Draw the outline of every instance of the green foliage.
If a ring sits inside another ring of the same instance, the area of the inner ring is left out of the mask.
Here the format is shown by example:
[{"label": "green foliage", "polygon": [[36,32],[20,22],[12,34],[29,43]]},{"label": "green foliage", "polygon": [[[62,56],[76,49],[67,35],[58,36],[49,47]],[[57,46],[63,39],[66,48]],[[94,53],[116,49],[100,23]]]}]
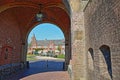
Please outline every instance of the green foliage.
[{"label": "green foliage", "polygon": [[31,45],[31,43],[28,43],[29,48]]},{"label": "green foliage", "polygon": [[60,58],[65,59],[65,55],[64,54],[60,54],[56,56],[58,57],[56,58]]},{"label": "green foliage", "polygon": [[59,46],[58,45],[57,50],[61,52],[61,47]]},{"label": "green foliage", "polygon": [[36,61],[38,59],[34,58],[37,56],[32,54],[30,55],[29,53],[27,56],[27,61]]},{"label": "green foliage", "polygon": [[35,52],[36,51],[44,50],[44,48],[35,48]]},{"label": "green foliage", "polygon": [[38,51],[43,50],[45,49],[43,48],[35,48],[35,53],[33,54],[38,55]]}]

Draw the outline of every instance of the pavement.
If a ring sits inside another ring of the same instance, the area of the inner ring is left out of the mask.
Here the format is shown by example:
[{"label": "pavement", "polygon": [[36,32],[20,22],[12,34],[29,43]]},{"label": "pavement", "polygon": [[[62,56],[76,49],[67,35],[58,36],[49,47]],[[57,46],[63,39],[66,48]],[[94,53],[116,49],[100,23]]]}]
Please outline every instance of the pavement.
[{"label": "pavement", "polygon": [[52,57],[40,56],[36,56],[36,59],[43,60],[52,60],[61,61],[65,61],[65,59],[57,58]]},{"label": "pavement", "polygon": [[63,71],[63,67],[64,61],[63,59],[56,59],[44,57],[40,58],[42,57],[37,57],[41,59],[38,61],[30,62],[30,66],[29,69],[27,69],[23,71],[18,74],[16,74],[12,76],[8,79],[6,80],[70,80],[69,77],[68,73],[67,71]]},{"label": "pavement", "polygon": [[69,78],[67,72],[63,71],[58,71],[56,72],[50,72],[40,73],[29,76],[26,77],[19,80],[69,80]]}]

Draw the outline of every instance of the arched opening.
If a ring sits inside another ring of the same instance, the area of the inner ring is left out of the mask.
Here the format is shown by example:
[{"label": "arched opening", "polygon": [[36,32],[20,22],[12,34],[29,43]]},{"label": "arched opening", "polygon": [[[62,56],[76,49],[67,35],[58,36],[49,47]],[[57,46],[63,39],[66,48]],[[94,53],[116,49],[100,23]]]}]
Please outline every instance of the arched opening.
[{"label": "arched opening", "polygon": [[[34,27],[29,34],[28,39],[28,47],[27,56],[27,60],[33,61],[34,60],[38,62],[38,64],[41,64],[42,66],[42,67],[40,66],[38,67],[37,65],[38,69],[40,67],[40,69],[42,69],[41,73],[42,72],[44,68],[45,70],[43,71],[52,71],[63,70],[64,66],[65,56],[65,41],[64,34],[61,29],[57,26],[53,24],[49,23],[43,23],[41,24],[40,24]],[[31,65],[32,67],[32,64]]]},{"label": "arched opening", "polygon": [[[65,65],[69,65],[69,61],[70,59],[69,57],[71,53],[70,52],[70,41],[71,37],[70,22],[70,14],[62,0],[51,0],[53,1],[45,0],[40,0],[33,1],[35,0],[27,1],[19,1],[13,0],[15,1],[1,1],[0,16],[1,19],[0,20],[1,24],[0,29],[1,36],[0,37],[0,48],[4,47],[4,44],[8,46],[8,44],[12,47],[12,51],[13,55],[10,62],[10,67],[8,68],[6,66],[6,70],[9,69],[9,68],[12,70],[11,68],[15,68],[13,70],[13,72],[16,72],[22,69],[26,68],[26,59],[27,45],[27,38],[29,30],[34,27],[34,25],[38,24],[39,23],[50,22],[55,24],[59,26],[64,33],[65,39],[65,48],[67,45],[67,50],[64,51],[68,51],[68,52],[65,57]],[[47,15],[42,22],[37,22],[39,21],[34,20],[35,16],[39,11],[39,4],[42,4],[43,6],[42,12],[43,12]],[[5,64],[9,64],[8,63],[4,63],[2,59],[0,62],[1,65]],[[7,74],[3,74],[4,79]],[[8,53],[8,49],[3,49],[7,51]],[[12,74],[12,71],[9,72]],[[5,70],[4,68],[2,71]],[[15,67],[14,65],[15,62]],[[0,50],[1,52],[1,49]]]},{"label": "arched opening", "polygon": [[92,48],[89,48],[88,51],[88,55],[87,53],[88,57],[88,79],[90,80],[94,80],[94,53]]},{"label": "arched opening", "polygon": [[106,45],[103,45],[99,48],[103,55],[106,63],[108,72],[112,80],[112,71],[111,58],[110,47]]},{"label": "arched opening", "polygon": [[94,53],[92,48],[89,48],[88,52],[91,56],[94,61]]}]

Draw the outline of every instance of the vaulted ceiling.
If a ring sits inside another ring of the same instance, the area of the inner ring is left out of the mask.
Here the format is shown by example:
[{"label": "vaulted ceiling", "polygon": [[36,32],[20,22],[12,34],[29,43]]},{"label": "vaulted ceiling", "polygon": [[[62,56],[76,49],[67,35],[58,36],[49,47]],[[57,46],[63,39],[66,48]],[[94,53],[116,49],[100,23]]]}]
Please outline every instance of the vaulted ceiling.
[{"label": "vaulted ceiling", "polygon": [[[70,30],[70,16],[69,11],[66,7],[65,3],[63,1],[65,0],[0,0],[0,13],[7,13],[9,12],[16,20],[16,21],[18,24],[22,34],[26,34],[36,25],[40,23],[49,22],[57,25],[61,28],[65,35],[68,35]],[[46,14],[46,16],[43,20],[42,22],[39,22],[35,20],[35,15],[40,11],[40,7],[39,4],[42,4],[42,8],[41,11]]]}]

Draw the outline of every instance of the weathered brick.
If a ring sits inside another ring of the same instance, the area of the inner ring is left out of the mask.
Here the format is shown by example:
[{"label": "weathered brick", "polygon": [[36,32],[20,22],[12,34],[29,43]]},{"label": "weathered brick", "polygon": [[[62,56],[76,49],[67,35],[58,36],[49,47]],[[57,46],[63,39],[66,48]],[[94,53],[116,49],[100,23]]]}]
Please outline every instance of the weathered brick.
[{"label": "weathered brick", "polygon": [[[106,61],[105,63],[104,58],[101,53],[99,48],[103,45],[106,45],[110,47],[111,58],[112,64],[112,70],[113,80],[119,80],[120,78],[118,77],[120,70],[118,67],[119,64],[118,63],[119,59],[117,59],[117,55],[119,57],[120,55],[118,55],[120,51],[120,44],[119,46],[120,40],[120,31],[119,27],[120,23],[119,20],[120,22],[119,14],[120,16],[120,1],[118,0],[92,0],[88,5],[84,13],[85,20],[85,24],[86,36],[85,34],[86,40],[86,50],[90,49],[88,48],[93,48],[95,56],[96,57],[94,61],[95,68],[95,72],[97,76],[95,79],[96,80],[109,80],[110,78],[108,73],[103,74],[105,69],[106,72],[107,70],[107,68],[102,68],[102,66],[105,67],[106,65]],[[89,73],[89,75],[95,74],[93,73]],[[99,70],[103,72],[98,72]],[[97,66],[98,68],[98,69],[96,68]],[[100,65],[97,65],[98,64]],[[97,72],[99,73],[96,73]]]},{"label": "weathered brick", "polygon": [[[2,57],[0,57],[0,65],[7,64],[11,63],[20,62],[21,47],[21,38],[20,31],[18,27],[17,20],[16,22],[15,17],[13,17],[10,10],[6,11],[8,12],[5,11],[0,14],[0,43],[1,49],[0,47],[0,55],[2,55]],[[4,46],[8,46],[12,47],[12,51],[9,53],[8,54],[8,58],[6,59],[4,58],[5,54],[5,51],[2,50],[2,46],[3,48]]]}]

